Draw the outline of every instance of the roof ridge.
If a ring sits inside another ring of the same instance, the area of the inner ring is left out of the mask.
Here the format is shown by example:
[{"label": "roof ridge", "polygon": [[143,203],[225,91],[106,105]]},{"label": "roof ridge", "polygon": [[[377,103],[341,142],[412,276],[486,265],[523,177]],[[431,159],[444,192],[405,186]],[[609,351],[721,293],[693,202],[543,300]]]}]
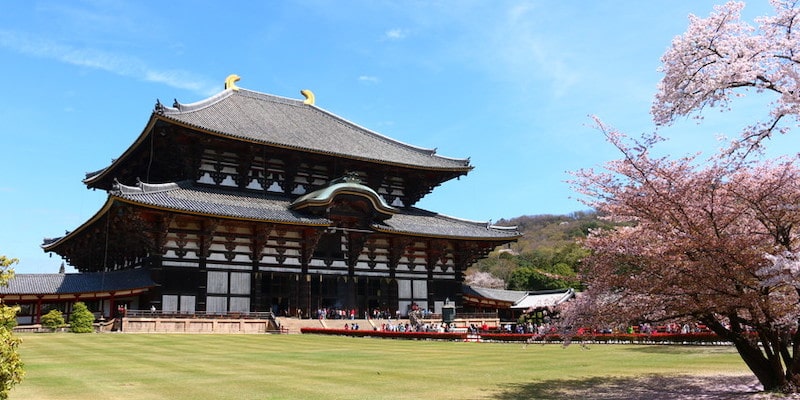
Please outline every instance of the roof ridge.
[{"label": "roof ridge", "polygon": [[131,186],[123,184],[116,180],[111,193],[125,195],[136,194],[155,193],[176,190],[174,189],[179,189],[179,185],[174,182],[155,184],[143,182],[137,179],[137,183],[136,186]]},{"label": "roof ridge", "polygon": [[284,104],[298,106],[298,107],[307,106],[303,102],[303,100],[267,93],[252,90],[241,88],[240,87],[237,94],[239,94],[248,97],[261,99],[278,102]]},{"label": "roof ridge", "polygon": [[237,87],[236,89],[228,88],[209,97],[192,103],[181,103],[175,100],[172,107],[162,105],[163,115],[170,115],[197,111],[212,105],[233,95],[239,95],[260,100],[270,101],[283,104],[295,106],[304,106],[305,104],[300,100],[287,97]]},{"label": "roof ridge", "polygon": [[195,102],[183,104],[175,100],[172,107],[161,105],[160,101],[157,101],[156,112],[160,110],[162,115],[180,114],[186,112],[193,112],[208,107],[232,95],[236,91],[233,89],[226,89],[209,97]]}]

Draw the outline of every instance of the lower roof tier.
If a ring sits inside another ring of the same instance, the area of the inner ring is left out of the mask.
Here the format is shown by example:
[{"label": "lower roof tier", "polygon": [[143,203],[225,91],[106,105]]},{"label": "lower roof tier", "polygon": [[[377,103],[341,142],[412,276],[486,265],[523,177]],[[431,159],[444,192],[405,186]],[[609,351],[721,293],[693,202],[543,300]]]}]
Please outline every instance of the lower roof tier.
[{"label": "lower roof tier", "polygon": [[[116,257],[142,257],[148,254],[158,254],[155,239],[142,240],[136,231],[165,232],[171,228],[162,217],[152,218],[147,216],[160,215],[172,218],[217,221],[221,224],[239,224],[282,226],[289,229],[322,232],[357,232],[363,236],[404,237],[425,240],[433,239],[472,244],[470,252],[479,256],[502,244],[516,241],[521,235],[515,227],[502,227],[450,217],[416,208],[392,209],[390,213],[375,213],[375,200],[368,191],[360,191],[352,184],[343,186],[341,190],[320,193],[314,199],[315,208],[280,195],[264,194],[257,195],[236,190],[224,191],[186,181],[177,183],[155,184],[140,183],[136,187],[120,185],[109,193],[106,203],[95,215],[75,230],[60,238],[44,240],[43,249],[48,252],[54,252],[70,259],[71,264],[80,270],[98,270],[99,265],[109,265],[104,257],[98,257],[99,248],[115,249]],[[91,267],[77,265],[72,261],[77,261],[81,252],[93,253]]]},{"label": "lower roof tier", "polygon": [[[119,185],[117,190],[111,192],[104,209],[115,201],[176,212],[221,218],[326,227],[335,227],[335,222],[328,217],[303,213],[292,209],[292,201],[285,196],[266,194],[253,194],[234,190],[223,191],[185,181],[176,183],[158,184],[141,183],[135,187]],[[488,223],[464,220],[417,208],[397,209],[391,218],[370,223],[369,229],[378,232],[402,234],[416,236],[490,240],[505,242],[513,241],[522,236],[515,227],[507,227],[495,226]],[[102,211],[94,217],[101,216]]]}]

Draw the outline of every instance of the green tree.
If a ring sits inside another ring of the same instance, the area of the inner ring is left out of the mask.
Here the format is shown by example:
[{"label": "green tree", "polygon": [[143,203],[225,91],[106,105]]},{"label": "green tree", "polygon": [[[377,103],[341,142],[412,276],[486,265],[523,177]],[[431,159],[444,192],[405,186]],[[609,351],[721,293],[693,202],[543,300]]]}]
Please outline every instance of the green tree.
[{"label": "green tree", "polygon": [[492,276],[505,282],[507,282],[513,272],[517,267],[516,257],[510,255],[506,253],[502,253],[492,257],[480,260],[474,265],[478,272],[484,272],[488,273]]},{"label": "green tree", "polygon": [[43,326],[52,330],[55,330],[65,325],[65,321],[63,315],[60,311],[56,309],[52,309],[46,314],[41,317],[41,323]]},{"label": "green tree", "polygon": [[94,332],[93,321],[94,323],[94,316],[83,302],[76,302],[73,307],[72,313],[69,320],[70,324],[70,331],[76,333],[90,333]]},{"label": "green tree", "polygon": [[[8,399],[9,393],[13,386],[20,382],[24,375],[24,366],[19,355],[18,348],[21,340],[13,335],[10,327],[14,325],[9,321],[16,321],[16,314],[19,307],[10,307],[3,304],[0,299],[0,400]],[[12,265],[19,261],[14,258],[9,258],[0,255],[0,286],[6,286],[13,277],[14,273]]]},{"label": "green tree", "polygon": [[514,271],[507,287],[512,290],[541,290],[575,288],[579,286],[576,274],[572,267],[563,263],[559,263],[554,265],[543,268],[529,267],[521,267]]}]

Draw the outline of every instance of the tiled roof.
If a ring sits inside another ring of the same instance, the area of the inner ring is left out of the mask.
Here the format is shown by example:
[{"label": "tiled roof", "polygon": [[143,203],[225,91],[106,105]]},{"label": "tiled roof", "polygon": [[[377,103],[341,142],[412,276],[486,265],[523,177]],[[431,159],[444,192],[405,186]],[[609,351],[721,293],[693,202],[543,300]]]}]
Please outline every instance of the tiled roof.
[{"label": "tiled roof", "polygon": [[485,222],[468,221],[416,208],[406,209],[384,221],[374,224],[373,228],[379,231],[421,235],[426,236],[439,236],[469,238],[502,239],[514,239],[522,236],[515,227],[500,227],[491,225]]},{"label": "tiled roof", "polygon": [[[176,211],[232,218],[237,218],[284,223],[326,226],[332,224],[329,219],[290,210],[291,199],[281,195],[249,194],[233,190],[227,192],[195,185],[190,182],[154,185],[140,184],[138,188],[120,185],[110,195],[132,203]],[[425,236],[451,237],[469,239],[504,240],[509,241],[521,236],[516,229],[496,227],[483,223],[462,220],[415,208],[401,209],[385,221],[373,224],[373,229],[383,232]]]},{"label": "tiled roof", "polygon": [[357,125],[318,107],[300,101],[242,89],[227,89],[220,93],[200,102],[189,104],[175,104],[174,108],[161,106],[157,111],[161,119],[175,121],[198,129],[205,130],[231,137],[284,147],[381,163],[442,170],[470,171],[469,160],[437,156],[434,150],[418,148],[387,137]]},{"label": "tiled roof", "polygon": [[0,286],[0,295],[53,294],[71,294],[116,291],[145,288],[157,286],[152,280],[148,271],[141,269],[132,269],[101,273],[57,274],[17,274],[9,281],[9,285],[5,287]]},{"label": "tiled roof", "polygon": [[573,289],[564,290],[545,292],[532,292],[511,307],[515,309],[536,309],[550,307],[558,305],[576,296]]},{"label": "tiled roof", "polygon": [[486,288],[468,285],[462,285],[462,291],[465,296],[477,297],[512,303],[511,308],[516,309],[539,309],[558,305],[575,297],[575,292],[572,288],[566,289],[561,289],[534,291],[522,291],[498,289]]},{"label": "tiled roof", "polygon": [[304,224],[328,226],[331,221],[325,218],[310,216],[289,209],[290,202],[285,196],[266,194],[254,194],[235,191],[222,191],[195,185],[190,182],[186,182],[154,185],[141,183],[136,187],[127,186],[118,184],[111,195],[134,203],[177,211],[224,217],[297,224]]},{"label": "tiled roof", "polygon": [[514,303],[523,299],[528,295],[528,291],[522,291],[499,289],[487,288],[467,285],[463,285],[462,289],[465,296],[468,295],[507,302]]}]

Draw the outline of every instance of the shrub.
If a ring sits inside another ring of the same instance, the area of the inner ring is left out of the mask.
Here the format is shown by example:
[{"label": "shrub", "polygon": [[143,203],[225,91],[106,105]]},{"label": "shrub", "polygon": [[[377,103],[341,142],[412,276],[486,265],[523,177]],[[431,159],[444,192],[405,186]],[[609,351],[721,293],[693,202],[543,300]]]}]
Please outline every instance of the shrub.
[{"label": "shrub", "polygon": [[94,316],[83,302],[76,302],[73,307],[73,310],[69,320],[70,324],[70,331],[76,333],[89,333],[94,332],[93,321],[94,323]]},{"label": "shrub", "polygon": [[0,399],[8,399],[10,390],[15,385],[21,381],[24,374],[23,364],[20,358],[18,350],[21,340],[12,335],[11,331],[3,327],[0,327],[0,360],[3,360],[0,364]]},{"label": "shrub", "polygon": [[14,327],[17,326],[16,314],[19,310],[19,306],[6,306],[0,302],[0,307],[2,307],[2,311],[0,313],[0,327],[7,329],[9,331],[13,330]]},{"label": "shrub", "polygon": [[62,314],[59,310],[53,309],[46,314],[41,317],[41,324],[45,327],[54,331],[59,328],[65,326],[65,321]]}]

